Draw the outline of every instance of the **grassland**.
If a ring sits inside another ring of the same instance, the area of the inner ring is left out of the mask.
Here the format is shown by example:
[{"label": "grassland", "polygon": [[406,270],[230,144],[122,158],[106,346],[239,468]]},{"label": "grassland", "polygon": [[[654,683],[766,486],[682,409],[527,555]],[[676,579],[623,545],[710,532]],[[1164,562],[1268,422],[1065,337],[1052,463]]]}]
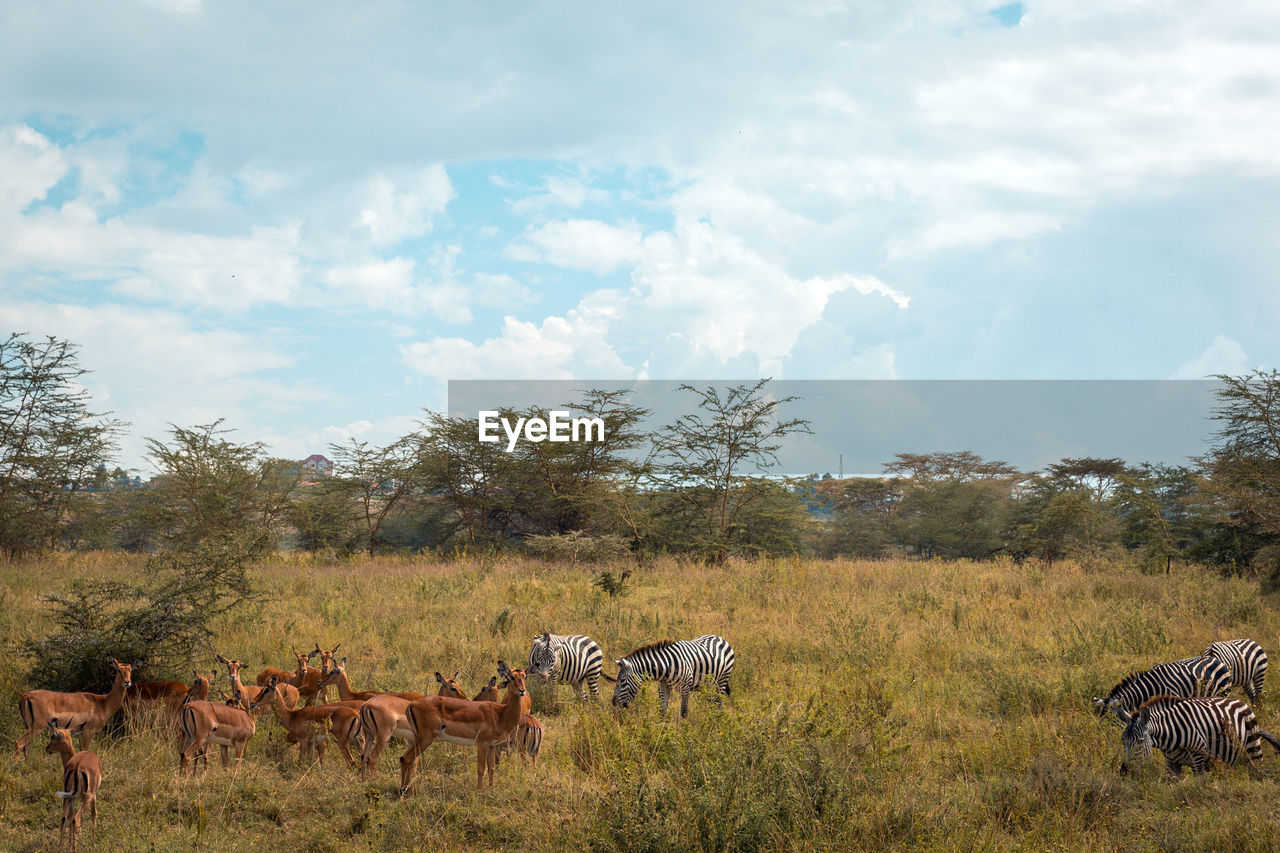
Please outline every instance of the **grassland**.
[{"label": "grassland", "polygon": [[[473,752],[440,743],[422,757],[417,794],[402,800],[396,790],[399,746],[384,753],[376,780],[362,785],[333,750],[324,767],[298,768],[275,720],[264,719],[240,769],[178,779],[174,740],[154,729],[103,737],[96,743],[106,771],[97,833],[85,829],[85,850],[578,850],[921,849],[1275,850],[1280,847],[1280,757],[1268,750],[1256,779],[1241,767],[1167,784],[1158,757],[1134,777],[1119,777],[1119,730],[1093,717],[1089,702],[1131,669],[1199,652],[1212,639],[1250,636],[1276,652],[1277,605],[1247,580],[1224,580],[1191,567],[1152,577],[1116,565],[781,561],[710,567],[664,560],[636,568],[625,596],[612,600],[591,586],[591,570],[510,558],[319,563],[279,558],[254,569],[265,599],[219,625],[217,651],[258,666],[288,664],[288,646],[341,643],[355,688],[422,689],[437,671],[460,671],[464,686],[475,692],[493,671],[496,658],[523,662],[535,632],[589,633],[613,658],[648,640],[718,632],[736,646],[733,694],[722,709],[696,694],[688,720],[659,719],[654,687],[629,711],[574,703],[567,688],[534,687],[535,710],[548,732],[538,767],[504,761],[496,790],[475,792]],[[0,850],[48,850],[58,834],[57,758],[42,754],[43,736],[26,764],[11,758],[25,661],[15,658],[20,639],[49,628],[39,594],[83,575],[107,577],[138,571],[124,558],[68,555],[0,569]],[[1280,707],[1266,697],[1255,707],[1264,728],[1280,732]]]}]

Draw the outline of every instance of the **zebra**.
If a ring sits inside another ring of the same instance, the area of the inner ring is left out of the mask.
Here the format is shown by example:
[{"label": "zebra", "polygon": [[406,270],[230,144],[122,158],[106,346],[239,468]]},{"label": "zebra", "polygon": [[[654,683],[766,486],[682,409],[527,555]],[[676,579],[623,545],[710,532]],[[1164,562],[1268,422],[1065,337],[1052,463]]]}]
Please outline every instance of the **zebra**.
[{"label": "zebra", "polygon": [[639,692],[643,680],[649,678],[657,681],[662,713],[666,714],[672,689],[679,690],[681,697],[681,718],[687,717],[690,692],[706,677],[714,681],[717,703],[721,702],[720,694],[730,695],[729,677],[734,665],[734,651],[727,641],[717,635],[703,635],[691,641],[661,641],[637,648],[615,663],[619,668],[616,680],[605,675],[608,680],[616,682],[611,704],[627,708]]},{"label": "zebra", "polygon": [[1158,664],[1145,671],[1128,675],[1113,688],[1106,699],[1095,698],[1096,711],[1101,717],[1113,709],[1123,722],[1128,716],[1121,716],[1122,711],[1133,712],[1145,701],[1157,695],[1168,695],[1184,697],[1219,696],[1225,694],[1231,682],[1231,669],[1212,658],[1196,657]]},{"label": "zebra", "polygon": [[1181,775],[1183,767],[1190,766],[1196,774],[1203,772],[1217,760],[1233,766],[1246,756],[1251,769],[1262,758],[1261,740],[1266,740],[1280,753],[1280,740],[1257,727],[1257,718],[1244,701],[1222,697],[1202,697],[1188,698],[1160,695],[1144,701],[1132,715],[1117,709],[1126,725],[1121,739],[1126,752],[1120,773],[1129,773],[1129,761],[1149,757],[1152,747],[1159,748],[1164,755],[1168,774],[1175,778]]},{"label": "zebra", "polygon": [[539,675],[545,683],[564,683],[578,689],[581,701],[586,701],[588,688],[595,699],[599,699],[598,682],[603,670],[603,654],[599,645],[587,635],[555,635],[545,632],[535,638],[529,654],[527,671],[531,675]]},{"label": "zebra", "polygon": [[1261,693],[1266,674],[1268,663],[1267,655],[1258,643],[1250,639],[1239,639],[1211,643],[1205,650],[1202,656],[1214,659],[1228,666],[1232,672],[1232,686],[1241,687],[1250,701],[1257,701]]}]

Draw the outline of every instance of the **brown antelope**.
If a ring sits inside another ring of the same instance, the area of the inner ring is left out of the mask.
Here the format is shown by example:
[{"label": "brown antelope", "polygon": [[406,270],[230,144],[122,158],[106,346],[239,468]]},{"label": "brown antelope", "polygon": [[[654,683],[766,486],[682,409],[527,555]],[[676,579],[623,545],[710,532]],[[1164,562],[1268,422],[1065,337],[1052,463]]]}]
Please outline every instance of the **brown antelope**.
[{"label": "brown antelope", "polygon": [[215,703],[205,700],[196,700],[183,705],[180,714],[180,728],[179,767],[184,777],[189,775],[189,762],[193,755],[198,758],[204,754],[209,744],[219,745],[224,768],[230,768],[229,748],[234,748],[236,763],[242,759],[245,747],[256,730],[256,712],[244,697],[243,689],[236,687],[230,704]]},{"label": "brown antelope", "polygon": [[[322,650],[317,642],[315,649],[304,655],[298,652],[295,646],[290,649],[296,660],[296,669],[292,672],[270,667],[265,668],[256,675],[255,683],[263,687],[273,675],[281,685],[289,684],[298,689],[302,701],[309,705],[318,700],[322,703],[327,702],[327,685],[323,683],[323,678],[330,670],[333,655],[340,646],[328,651]],[[321,670],[308,666],[309,660],[320,654],[322,665]]]},{"label": "brown antelope", "polygon": [[[380,694],[366,701],[360,711],[362,731],[365,743],[362,749],[361,779],[365,780],[374,770],[379,756],[391,738],[397,737],[412,745],[414,735],[407,722],[406,710],[410,702],[424,698],[423,694],[405,692],[401,693]],[[439,685],[438,696],[466,700],[457,680],[458,673],[447,679],[436,671],[435,678]]]},{"label": "brown antelope", "polygon": [[28,745],[35,733],[46,728],[50,720],[56,717],[63,723],[62,727],[77,730],[81,749],[87,749],[93,736],[102,728],[113,714],[122,707],[126,692],[132,683],[132,669],[140,663],[121,664],[114,658],[110,658],[115,674],[113,685],[107,695],[84,692],[68,693],[46,690],[29,690],[21,696],[18,703],[20,715],[27,728],[15,743],[15,757],[20,753],[25,759]]},{"label": "brown antelope", "polygon": [[[230,683],[233,693],[238,690],[244,694],[246,706],[256,700],[265,687],[261,685],[244,685],[240,678],[239,671],[244,665],[240,660],[230,660],[219,654],[215,658],[227,667]],[[298,689],[291,684],[281,684],[280,689],[286,704],[291,708],[297,707],[300,695]]]},{"label": "brown antelope", "polygon": [[[507,740],[490,748],[495,750],[494,765],[497,768],[504,753],[511,751],[513,747],[521,757],[529,760],[536,765],[543,738],[544,732],[542,724],[528,713],[532,704],[532,696],[526,695],[522,700],[522,715],[515,731]],[[499,698],[499,686],[497,677],[491,677],[489,682],[471,701],[486,701],[497,702]]]},{"label": "brown antelope", "polygon": [[355,763],[349,749],[349,741],[361,729],[358,709],[343,704],[319,705],[292,710],[286,707],[281,696],[278,683],[270,679],[260,695],[250,706],[250,710],[271,701],[278,718],[287,733],[286,742],[299,744],[299,765],[305,763],[314,745],[321,766],[328,736],[332,735],[349,766],[354,767]]},{"label": "brown antelope", "polygon": [[401,793],[409,793],[418,756],[438,738],[454,744],[477,746],[477,788],[482,790],[486,770],[489,775],[489,786],[493,788],[496,765],[496,745],[510,737],[518,725],[522,715],[523,700],[527,695],[524,671],[511,669],[502,661],[498,661],[498,675],[507,681],[507,695],[502,703],[459,700],[440,697],[427,697],[410,703],[406,712],[414,740],[401,759]]},{"label": "brown antelope", "polygon": [[126,719],[138,719],[148,712],[163,709],[165,719],[171,723],[176,725],[181,705],[188,701],[207,699],[209,692],[209,684],[216,676],[216,671],[211,671],[207,676],[194,671],[194,679],[191,685],[181,682],[172,681],[150,682],[135,682],[126,693],[123,709]]},{"label": "brown antelope", "polygon": [[[346,657],[337,662],[334,662],[322,682],[323,688],[335,684],[341,701],[366,701],[378,695],[382,695],[382,691],[355,691],[350,686],[346,671]],[[392,695],[405,697],[411,695],[408,693],[397,693]],[[412,694],[412,698],[420,698],[422,694]]]},{"label": "brown antelope", "polygon": [[[88,750],[75,751],[72,744],[70,731],[56,717],[48,722],[50,741],[45,750],[46,754],[59,753],[63,767],[62,790],[54,793],[63,801],[63,816],[61,825],[59,849],[65,849],[75,852],[80,823],[80,811],[88,804],[93,825],[96,831],[96,796],[102,777],[100,758],[93,752]],[[68,828],[70,832],[70,845],[66,846]],[[74,802],[80,797],[79,807]]]}]

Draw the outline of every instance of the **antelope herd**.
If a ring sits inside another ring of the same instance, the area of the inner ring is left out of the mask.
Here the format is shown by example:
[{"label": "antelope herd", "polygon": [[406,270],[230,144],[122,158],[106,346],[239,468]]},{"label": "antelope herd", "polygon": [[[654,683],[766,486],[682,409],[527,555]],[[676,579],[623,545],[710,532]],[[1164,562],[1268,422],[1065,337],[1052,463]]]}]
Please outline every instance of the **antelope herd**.
[{"label": "antelope herd", "polygon": [[[511,752],[536,765],[543,741],[544,725],[531,715],[532,703],[525,677],[536,674],[545,682],[574,685],[583,701],[597,696],[596,681],[602,674],[600,647],[586,635],[542,635],[535,637],[527,672],[498,660],[496,675],[470,700],[454,675],[434,674],[435,694],[354,689],[348,678],[346,658],[335,659],[339,646],[302,653],[293,647],[294,671],[265,667],[250,686],[240,680],[244,661],[215,655],[226,671],[230,693],[220,691],[221,701],[211,701],[210,690],[220,671],[194,672],[192,684],[174,681],[133,682],[133,673],[142,663],[124,664],[110,657],[115,679],[106,694],[28,690],[17,703],[26,729],[15,744],[15,756],[26,758],[30,741],[41,730],[49,731],[48,754],[60,754],[64,769],[61,797],[64,808],[59,847],[75,851],[81,811],[87,804],[95,826],[102,769],[99,757],[89,749],[93,736],[121,709],[127,719],[158,718],[176,735],[179,776],[189,777],[193,765],[208,764],[209,747],[219,746],[224,769],[240,761],[257,728],[259,716],[270,708],[284,729],[287,743],[298,745],[298,764],[308,764],[313,749],[320,764],[331,738],[349,767],[356,768],[352,745],[359,749],[359,776],[364,781],[375,772],[378,758],[392,738],[405,741],[400,777],[401,794],[410,793],[419,756],[437,740],[476,748],[477,788],[493,787],[502,754]],[[708,636],[687,642],[651,644],[643,648],[651,665],[641,676],[658,681],[663,713],[672,684],[683,693],[682,716],[687,713],[687,692],[705,675],[712,679],[716,693],[728,694],[728,677],[733,665],[733,651],[721,637]],[[615,690],[614,705],[628,705],[639,686],[635,674],[627,671],[635,652],[618,662],[625,686],[625,702]],[[688,659],[654,653],[667,648],[695,647],[699,656],[692,668]],[[337,690],[338,700],[328,702],[329,687]],[[80,752],[73,749],[72,735],[79,738]],[[309,665],[318,656],[319,668]]]}]

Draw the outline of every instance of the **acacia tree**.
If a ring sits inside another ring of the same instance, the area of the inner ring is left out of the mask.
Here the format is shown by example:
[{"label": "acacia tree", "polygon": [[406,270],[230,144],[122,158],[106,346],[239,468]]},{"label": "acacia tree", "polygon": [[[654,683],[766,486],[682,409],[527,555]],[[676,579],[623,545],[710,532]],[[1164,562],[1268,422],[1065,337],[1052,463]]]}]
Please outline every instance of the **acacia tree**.
[{"label": "acacia tree", "polygon": [[[1255,543],[1254,547],[1271,565],[1268,569],[1273,583],[1280,577],[1280,542],[1280,372],[1258,370],[1243,376],[1218,375],[1222,384],[1216,392],[1219,403],[1212,416],[1222,423],[1216,434],[1217,444],[1199,462],[1205,477],[1204,488],[1218,506],[1221,521],[1245,534]],[[1253,559],[1253,554],[1242,555],[1246,562]]]},{"label": "acacia tree", "polygon": [[240,444],[229,440],[221,419],[212,423],[188,428],[171,425],[169,444],[153,438],[146,439],[150,457],[159,472],[146,491],[142,511],[150,515],[156,527],[171,546],[179,550],[190,550],[210,539],[235,539],[248,553],[268,546],[276,526],[286,513],[300,474],[296,462],[267,457],[262,442]]},{"label": "acacia tree", "polygon": [[11,556],[54,545],[59,529],[79,491],[98,466],[113,453],[121,423],[89,409],[89,392],[78,382],[88,371],[80,366],[75,344],[51,336],[37,344],[16,332],[0,343],[0,546]]},{"label": "acacia tree", "polygon": [[[765,391],[768,378],[749,385],[734,385],[722,392],[712,385],[700,389],[683,383],[679,388],[695,396],[697,411],[683,415],[656,435],[652,481],[661,491],[667,511],[683,522],[688,545],[710,562],[723,562],[730,554],[753,550],[746,533],[759,528],[752,514],[775,490],[752,487],[752,482],[778,463],[777,452],[788,435],[811,432],[807,419],[778,417],[780,408],[797,397],[769,398]],[[768,514],[777,517],[773,507]]]},{"label": "acacia tree", "polygon": [[414,483],[414,464],[411,443],[408,439],[399,439],[383,448],[352,438],[345,444],[331,444],[330,448],[334,455],[334,476],[325,481],[325,489],[350,501],[356,522],[363,528],[365,548],[370,557],[374,557],[386,521],[391,512],[410,493]]}]

